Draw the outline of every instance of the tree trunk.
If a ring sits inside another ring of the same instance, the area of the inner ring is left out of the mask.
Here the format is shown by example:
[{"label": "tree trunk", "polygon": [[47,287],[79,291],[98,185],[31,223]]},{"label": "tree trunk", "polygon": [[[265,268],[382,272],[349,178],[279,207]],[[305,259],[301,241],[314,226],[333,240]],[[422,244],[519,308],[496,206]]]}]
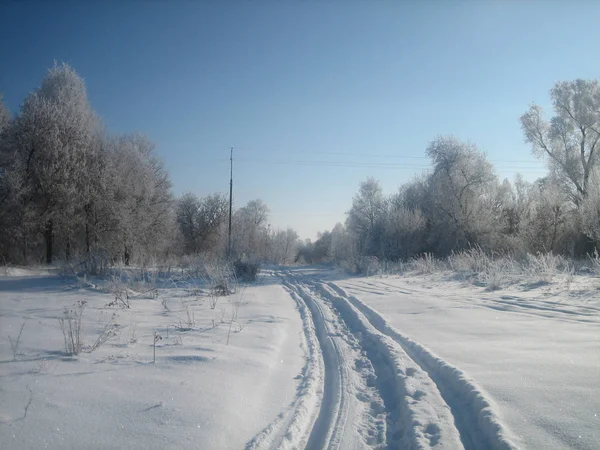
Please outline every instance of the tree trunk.
[{"label": "tree trunk", "polygon": [[86,220],[85,229],[85,233],[86,251],[86,255],[89,256],[90,254],[90,234],[89,225],[87,221]]},{"label": "tree trunk", "polygon": [[52,220],[48,220],[45,225],[44,235],[46,246],[46,260],[47,264],[51,264],[53,260],[53,224]]},{"label": "tree trunk", "polygon": [[27,264],[28,254],[28,240],[27,235],[25,235],[23,241],[23,260],[24,264]]},{"label": "tree trunk", "polygon": [[124,264],[127,266],[129,266],[130,262],[130,251],[126,244],[125,246],[124,251]]}]

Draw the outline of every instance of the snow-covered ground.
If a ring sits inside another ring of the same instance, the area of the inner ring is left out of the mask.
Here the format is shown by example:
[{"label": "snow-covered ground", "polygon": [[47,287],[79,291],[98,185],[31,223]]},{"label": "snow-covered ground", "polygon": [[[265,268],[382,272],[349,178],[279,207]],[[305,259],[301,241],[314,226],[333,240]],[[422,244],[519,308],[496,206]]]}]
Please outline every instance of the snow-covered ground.
[{"label": "snow-covered ground", "polygon": [[[600,280],[589,275],[555,283],[522,283],[494,292],[455,279],[447,273],[385,277],[349,277],[328,267],[266,269],[260,282],[220,299],[213,310],[205,286],[180,283],[160,283],[155,292],[131,291],[130,309],[106,305],[115,299],[100,281],[81,283],[46,273],[21,271],[0,277],[0,448],[149,448],[256,449],[297,448],[319,449],[432,448],[439,449],[600,448]],[[85,300],[82,323],[84,350],[78,357],[66,357],[59,321],[65,307],[71,307]],[[107,328],[115,334],[97,350],[88,349]],[[8,336],[14,340],[26,321],[15,359]],[[153,334],[160,335],[153,364]]]},{"label": "snow-covered ground", "polygon": [[347,279],[336,283],[346,292],[378,311],[394,329],[425,347],[447,363],[457,368],[476,384],[490,401],[498,418],[516,446],[524,448],[569,448],[592,449],[600,446],[600,279],[576,276],[568,287],[565,283],[549,284],[523,284],[499,291],[487,292],[482,288],[451,280],[449,274],[438,275]]},{"label": "snow-covered ground", "polygon": [[[304,361],[299,337],[302,333],[302,323],[293,302],[280,285],[267,277],[262,285],[246,287],[241,298],[236,295],[221,298],[213,311],[207,299],[183,288],[159,288],[159,297],[131,299],[131,309],[105,306],[115,298],[92,288],[79,286],[55,276],[0,277],[0,449],[68,448],[207,449],[240,449],[294,401]],[[84,345],[92,345],[109,320],[120,325],[116,335],[94,352],[72,357],[64,356],[63,336],[58,321],[65,307],[70,307],[82,299],[86,301],[82,325]],[[7,336],[16,337],[24,320],[18,358],[14,361]],[[234,322],[227,346],[228,324],[233,308],[240,299],[238,317],[242,330]],[[153,360],[153,334],[156,329],[162,339],[157,342],[155,364]],[[196,322],[187,329],[187,310]],[[168,312],[160,302],[167,298]]]}]

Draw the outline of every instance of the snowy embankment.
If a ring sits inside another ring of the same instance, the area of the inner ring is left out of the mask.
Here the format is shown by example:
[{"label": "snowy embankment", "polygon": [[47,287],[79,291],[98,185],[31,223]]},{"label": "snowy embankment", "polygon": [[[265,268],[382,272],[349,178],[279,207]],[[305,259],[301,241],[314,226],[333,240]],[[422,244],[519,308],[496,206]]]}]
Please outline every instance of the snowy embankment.
[{"label": "snowy embankment", "polygon": [[[129,308],[108,305],[115,297],[95,287],[103,281],[79,284],[54,276],[30,274],[30,276],[0,276],[0,448],[11,449],[52,448],[227,449],[241,449],[280,413],[288,411],[304,381],[300,375],[306,358],[300,344],[304,331],[295,303],[273,277],[265,277],[262,285],[250,286],[235,294],[219,298],[213,310],[204,291],[182,283],[165,285],[152,292],[129,291]],[[76,309],[77,302],[84,303],[81,323],[83,350],[79,356],[66,356],[59,319],[64,317],[64,308]],[[90,352],[92,346],[105,330],[110,330],[110,338],[96,350]],[[8,335],[15,345],[23,322],[24,327],[14,356]],[[156,360],[153,364],[153,343],[155,332],[158,337],[156,345]]]},{"label": "snowy embankment", "polygon": [[[569,283],[544,283],[527,280],[494,292],[453,279],[451,274],[407,275],[400,277],[349,278],[330,273],[320,276],[329,279],[329,286],[363,312],[375,327],[401,344],[408,354],[431,375],[454,414],[466,408],[477,413],[477,420],[482,430],[493,439],[495,435],[522,448],[569,448],[588,449],[597,448],[600,437],[600,392],[597,387],[600,376],[600,302],[597,295],[599,280],[590,276],[577,276]],[[456,423],[459,429],[472,422]]]}]

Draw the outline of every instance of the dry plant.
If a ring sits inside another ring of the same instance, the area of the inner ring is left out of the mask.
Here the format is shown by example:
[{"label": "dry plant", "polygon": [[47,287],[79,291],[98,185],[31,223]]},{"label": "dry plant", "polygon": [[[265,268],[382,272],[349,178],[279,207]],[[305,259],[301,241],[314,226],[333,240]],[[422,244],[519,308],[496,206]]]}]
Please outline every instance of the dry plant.
[{"label": "dry plant", "polygon": [[232,304],[231,316],[229,321],[229,325],[227,339],[227,345],[229,345],[230,339],[231,334],[234,322],[238,328],[238,332],[241,332],[243,328],[242,324],[239,322],[238,317],[239,308],[242,303],[245,286],[244,288],[238,289],[238,294]]},{"label": "dry plant", "polygon": [[186,305],[182,300],[181,304],[183,309],[185,313],[185,316],[182,320],[180,317],[178,329],[186,331],[193,329],[196,325],[195,318],[195,313],[194,308],[187,304]]},{"label": "dry plant", "polygon": [[108,289],[110,293],[114,296],[114,300],[109,303],[108,306],[120,306],[127,309],[130,309],[130,301],[129,292],[127,287],[122,278],[124,273],[120,269],[117,275],[113,273],[109,280],[109,285]]},{"label": "dry plant", "polygon": [[156,359],[156,343],[160,340],[162,340],[162,336],[157,333],[159,332],[155,331],[153,333],[153,363],[155,363]]},{"label": "dry plant", "polygon": [[60,326],[63,334],[64,340],[65,353],[68,355],[76,355],[80,354],[83,348],[83,343],[81,337],[82,328],[81,328],[83,313],[86,303],[84,300],[80,300],[74,308],[65,308],[64,313],[64,317],[59,319]]},{"label": "dry plant", "polygon": [[20,339],[26,322],[24,321],[16,338],[14,341],[10,335],[8,335],[8,337],[10,344],[11,350],[13,354],[13,360],[17,360],[17,356],[22,356],[22,353],[19,353],[19,349]]},{"label": "dry plant", "polygon": [[435,272],[440,270],[442,266],[441,261],[437,260],[432,253],[423,253],[422,255],[412,258],[409,262],[409,267],[414,270],[420,274],[431,274]]},{"label": "dry plant", "polygon": [[110,339],[115,336],[116,336],[120,328],[119,324],[115,323],[116,315],[117,314],[113,314],[111,320],[105,323],[102,331],[92,346],[86,350],[89,354],[90,353],[96,350]]}]

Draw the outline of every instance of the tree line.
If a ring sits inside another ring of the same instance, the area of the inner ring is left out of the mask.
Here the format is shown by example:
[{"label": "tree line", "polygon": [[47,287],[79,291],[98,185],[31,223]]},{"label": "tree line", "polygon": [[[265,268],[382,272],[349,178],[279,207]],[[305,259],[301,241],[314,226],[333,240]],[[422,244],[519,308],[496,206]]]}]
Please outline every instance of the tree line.
[{"label": "tree line", "polygon": [[[127,265],[133,262],[144,263],[151,259],[202,253],[215,257],[224,257],[227,247],[226,233],[228,214],[228,202],[222,194],[216,193],[200,198],[190,192],[177,199],[173,197],[171,180],[165,166],[155,153],[155,146],[146,136],[137,133],[117,135],[108,132],[90,105],[84,80],[68,64],[55,64],[47,73],[39,86],[26,97],[17,113],[12,117],[0,99],[0,257],[4,263],[23,264],[62,261],[81,261],[92,266],[107,265],[120,261]],[[233,216],[233,256],[285,263],[293,260],[297,235],[294,230],[271,230],[268,221],[268,208],[261,200],[255,200],[236,210]]]},{"label": "tree line", "polygon": [[[374,257],[387,260],[402,260],[424,253],[442,256],[475,246],[489,252],[510,254],[550,252],[576,257],[594,251],[600,238],[600,178],[598,148],[600,144],[600,91],[597,80],[579,80],[558,83],[549,91],[554,115],[545,120],[542,109],[534,103],[520,118],[523,133],[534,154],[547,160],[548,174],[532,183],[521,178],[500,181],[482,149],[448,135],[435,138],[425,150],[433,169],[400,186],[398,191],[386,197],[376,179],[370,178],[361,183],[345,221],[320,234],[316,241],[300,241],[294,229],[272,230],[268,220],[269,208],[260,200],[254,200],[235,210],[232,219],[232,257],[279,263],[331,261],[349,263],[356,271],[362,257]],[[228,198],[218,192],[201,198],[190,192],[175,199],[167,170],[156,154],[154,145],[144,134],[111,134],[91,107],[83,79],[67,64],[55,64],[12,117],[0,99],[0,258],[6,263],[51,263],[57,260],[78,261],[94,266],[121,261],[125,264],[195,254],[224,258],[228,248]]]},{"label": "tree line", "polygon": [[371,256],[387,260],[407,259],[426,252],[440,257],[475,246],[489,252],[513,255],[550,252],[576,257],[594,252],[600,237],[600,177],[598,148],[600,144],[600,92],[598,81],[577,80],[557,83],[550,92],[554,115],[544,120],[542,108],[534,104],[520,118],[524,138],[531,146],[533,154],[547,161],[548,174],[531,183],[518,175],[514,181],[499,180],[484,152],[475,145],[460,141],[451,136],[437,137],[425,151],[432,164],[432,170],[399,187],[396,193],[385,197],[378,182],[373,177],[361,183],[344,224],[337,224],[333,230],[322,233],[315,243],[305,242],[300,250],[311,261],[327,260],[350,261],[356,267],[362,257]]}]

